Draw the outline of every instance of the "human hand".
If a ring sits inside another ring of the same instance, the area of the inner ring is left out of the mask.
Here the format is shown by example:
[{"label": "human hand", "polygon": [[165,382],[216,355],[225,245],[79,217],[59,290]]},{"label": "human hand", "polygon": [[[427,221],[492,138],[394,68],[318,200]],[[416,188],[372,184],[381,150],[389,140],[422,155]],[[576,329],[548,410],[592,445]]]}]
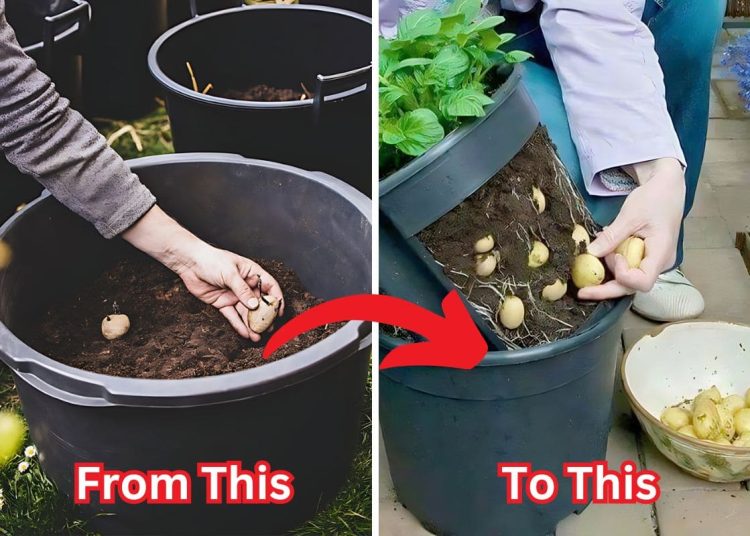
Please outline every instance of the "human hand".
[{"label": "human hand", "polygon": [[230,252],[213,247],[196,237],[163,212],[158,206],[154,206],[134,225],[123,234],[123,238],[139,249],[150,255],[179,275],[189,292],[202,301],[217,308],[239,335],[257,342],[261,338],[259,334],[250,330],[245,321],[248,311],[247,305],[259,298],[261,294],[275,296],[281,303],[279,315],[283,314],[284,307],[283,294],[276,280],[259,265],[253,261]]},{"label": "human hand", "polygon": [[[605,260],[615,279],[602,285],[579,289],[578,298],[586,300],[605,300],[631,294],[637,291],[646,292],[650,290],[662,272],[672,267],[676,259],[677,244],[684,211],[685,187],[682,165],[676,159],[666,158],[632,165],[627,171],[638,181],[639,186],[629,194],[615,220],[601,232],[588,248],[590,253]],[[637,236],[645,240],[645,256],[638,268],[631,269],[622,255],[613,253],[617,246],[630,236]]]}]

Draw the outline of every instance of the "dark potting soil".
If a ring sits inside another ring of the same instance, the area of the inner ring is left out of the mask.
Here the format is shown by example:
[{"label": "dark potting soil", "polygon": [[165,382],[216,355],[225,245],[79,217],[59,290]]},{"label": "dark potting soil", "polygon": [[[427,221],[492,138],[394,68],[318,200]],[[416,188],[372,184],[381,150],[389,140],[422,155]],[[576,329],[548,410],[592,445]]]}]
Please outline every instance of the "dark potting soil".
[{"label": "dark potting soil", "polygon": [[[575,298],[576,289],[570,280],[570,266],[577,249],[571,236],[575,222],[584,225],[591,235],[596,229],[577,192],[570,186],[563,188],[560,184],[570,184],[565,170],[556,158],[555,149],[544,127],[539,127],[519,153],[478,191],[420,233],[418,237],[444,267],[444,272],[464,293],[473,304],[483,307],[496,323],[496,330],[503,340],[519,347],[526,347],[566,337],[576,330],[593,310],[595,303],[581,302]],[[487,279],[474,276],[474,242],[491,233],[501,256],[496,272]],[[511,292],[523,300],[526,313],[524,325],[515,330],[507,330],[500,325],[495,315],[502,297]],[[535,239],[546,244],[551,252],[548,262],[540,268],[529,268],[528,263],[529,245]],[[558,301],[548,302],[541,299],[542,288],[558,279],[568,283],[568,294]],[[546,210],[538,215],[531,199],[532,185],[540,188],[546,199]]]},{"label": "dark potting soil", "polygon": [[286,88],[286,89],[277,88],[264,84],[259,84],[250,87],[244,90],[230,89],[220,94],[222,97],[231,99],[240,100],[262,102],[278,102],[302,100],[306,95],[301,91]]},{"label": "dark potting soil", "polygon": [[[239,337],[219,311],[193,297],[176,275],[151,259],[138,256],[120,261],[72,298],[55,305],[45,312],[39,325],[24,338],[33,348],[56,360],[71,366],[95,372],[124,377],[174,379],[208,376],[252,368],[293,354],[308,347],[336,331],[343,324],[332,324],[306,333],[284,345],[267,361],[261,357],[268,334],[257,344]],[[256,259],[276,279],[284,292],[285,315],[277,320],[275,326],[322,302],[305,290],[295,273],[278,261]],[[119,312],[130,316],[131,330],[122,338],[112,341],[105,340],[100,332],[102,319],[113,312],[115,301]]]}]

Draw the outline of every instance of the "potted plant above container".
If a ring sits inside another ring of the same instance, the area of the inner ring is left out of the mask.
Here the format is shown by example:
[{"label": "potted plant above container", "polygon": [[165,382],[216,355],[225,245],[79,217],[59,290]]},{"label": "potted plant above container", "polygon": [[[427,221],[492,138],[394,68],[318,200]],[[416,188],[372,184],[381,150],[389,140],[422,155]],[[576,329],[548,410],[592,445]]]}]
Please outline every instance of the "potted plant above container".
[{"label": "potted plant above container", "polygon": [[[380,248],[380,287],[386,293],[406,298],[438,313],[447,291],[458,288],[491,350],[475,369],[467,371],[422,367],[384,370],[381,374],[381,421],[391,472],[398,497],[427,528],[438,534],[470,535],[499,533],[552,534],[557,522],[575,510],[565,489],[549,505],[506,505],[504,482],[496,475],[497,462],[522,460],[561,476],[564,461],[602,459],[605,454],[621,318],[629,300],[596,304],[577,300],[576,289],[605,280],[605,266],[584,251],[597,228],[560,161],[523,84],[523,67],[514,64],[529,58],[528,53],[501,50],[512,45],[513,35],[496,31],[503,17],[479,19],[480,1],[461,0],[442,13],[423,9],[401,19],[396,40],[381,41],[380,101],[381,211]],[[420,337],[409,333],[380,334],[381,355]]]},{"label": "potted plant above container", "polygon": [[[257,344],[241,339],[215,310],[188,295],[178,278],[154,262],[136,255],[124,242],[103,240],[91,227],[47,195],[29,206],[0,228],[0,240],[14,252],[9,266],[0,272],[0,359],[11,368],[31,434],[46,473],[68,497],[73,493],[74,462],[98,462],[113,470],[186,470],[194,480],[192,504],[101,504],[98,498],[81,507],[93,530],[106,534],[285,534],[325,507],[347,478],[357,442],[370,359],[370,323],[352,321],[316,330],[282,348],[278,358],[268,363],[260,357],[265,339]],[[371,290],[371,231],[369,198],[336,179],[278,164],[223,154],[153,156],[130,162],[132,169],[159,199],[160,205],[189,229],[211,242],[264,263],[284,287],[285,313],[273,322],[277,326],[318,301]],[[196,474],[197,463],[237,460],[250,469],[260,460],[294,475],[294,500],[284,505],[207,504],[203,482]],[[128,315],[130,328],[120,339],[110,323],[122,320],[114,314]]]}]

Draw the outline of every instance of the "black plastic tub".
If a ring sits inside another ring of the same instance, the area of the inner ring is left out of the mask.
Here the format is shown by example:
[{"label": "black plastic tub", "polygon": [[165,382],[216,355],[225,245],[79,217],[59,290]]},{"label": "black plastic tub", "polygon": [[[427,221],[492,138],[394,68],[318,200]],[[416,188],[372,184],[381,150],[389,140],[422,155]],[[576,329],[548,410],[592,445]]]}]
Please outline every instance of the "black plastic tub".
[{"label": "black plastic tub", "polygon": [[123,119],[131,119],[143,116],[156,108],[159,89],[149,74],[147,63],[148,50],[154,41],[166,28],[166,0],[89,0],[92,7],[92,15],[83,73],[83,90],[85,97],[86,116]]},{"label": "black plastic tub", "polygon": [[495,102],[486,109],[486,115],[465,124],[449,134],[442,141],[383,180],[379,184],[380,210],[388,216],[397,229],[406,237],[414,235],[441,217],[481,187],[516,155],[532,135],[539,123],[539,114],[528,93],[521,82],[523,67],[516,66],[505,82],[492,97]]},{"label": "black plastic tub", "polygon": [[[391,474],[398,498],[427,529],[439,535],[464,536],[499,534],[538,536],[554,534],[557,523],[572,513],[582,511],[584,506],[572,505],[571,488],[562,474],[563,462],[604,460],[611,419],[611,407],[622,318],[630,303],[629,297],[609,305],[606,314],[590,329],[567,339],[529,349],[489,353],[477,367],[468,371],[429,367],[410,367],[380,371],[380,419]],[[545,469],[554,474],[561,484],[555,501],[545,505],[537,505],[527,500],[522,504],[506,504],[506,481],[497,476],[498,462],[528,462],[536,469]],[[406,341],[380,335],[381,356]]]},{"label": "black plastic tub", "polygon": [[[330,173],[368,194],[371,189],[371,20],[361,15],[328,7],[291,5],[238,7],[199,16],[169,30],[156,41],[149,54],[149,66],[154,77],[165,89],[175,148],[179,152],[202,151],[229,152],[286,163],[305,169]],[[229,89],[244,89],[256,84],[300,90],[302,82],[314,96],[303,100],[286,102],[261,102],[237,100],[215,96]],[[192,90],[186,61],[191,62],[201,91],[210,82],[216,87],[207,95]]]},{"label": "black plastic tub", "polygon": [[[25,414],[44,469],[66,494],[71,494],[74,462],[102,462],[112,469],[185,469],[193,475],[193,505],[114,505],[85,507],[84,516],[103,511],[117,514],[92,519],[93,528],[105,534],[246,534],[261,535],[282,534],[311,517],[334,497],[347,476],[357,442],[371,346],[369,323],[349,322],[338,331],[304,351],[258,368],[211,377],[179,380],[153,380],[112,377],[65,366],[34,351],[14,334],[19,326],[32,321],[51,296],[70,293],[96,276],[128,247],[122,242],[104,240],[87,224],[49,197],[40,198],[0,228],[0,237],[14,249],[14,261],[0,276],[0,358],[12,369]],[[325,299],[371,291],[371,228],[369,199],[337,179],[281,165],[217,153],[152,157],[131,161],[131,166],[156,195],[164,209],[204,239],[250,257],[278,258],[296,271],[309,291]],[[295,497],[286,505],[205,505],[204,481],[195,477],[196,462],[238,460],[250,469],[258,459],[294,473]]]}]

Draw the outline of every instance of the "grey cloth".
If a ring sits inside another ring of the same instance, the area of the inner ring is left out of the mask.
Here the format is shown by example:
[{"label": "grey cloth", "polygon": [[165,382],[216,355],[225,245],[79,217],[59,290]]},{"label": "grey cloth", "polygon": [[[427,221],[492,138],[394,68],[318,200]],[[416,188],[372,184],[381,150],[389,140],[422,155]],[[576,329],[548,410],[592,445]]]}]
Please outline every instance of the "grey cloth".
[{"label": "grey cloth", "polygon": [[152,194],[128,168],[122,159],[107,145],[106,141],[91,124],[69,106],[69,101],[59,95],[50,79],[36,68],[36,63],[23,52],[5,16],[5,0],[0,0],[0,148],[10,162],[23,172],[35,178],[63,204],[93,224],[104,237],[111,238],[127,229],[155,204],[156,200]]}]

